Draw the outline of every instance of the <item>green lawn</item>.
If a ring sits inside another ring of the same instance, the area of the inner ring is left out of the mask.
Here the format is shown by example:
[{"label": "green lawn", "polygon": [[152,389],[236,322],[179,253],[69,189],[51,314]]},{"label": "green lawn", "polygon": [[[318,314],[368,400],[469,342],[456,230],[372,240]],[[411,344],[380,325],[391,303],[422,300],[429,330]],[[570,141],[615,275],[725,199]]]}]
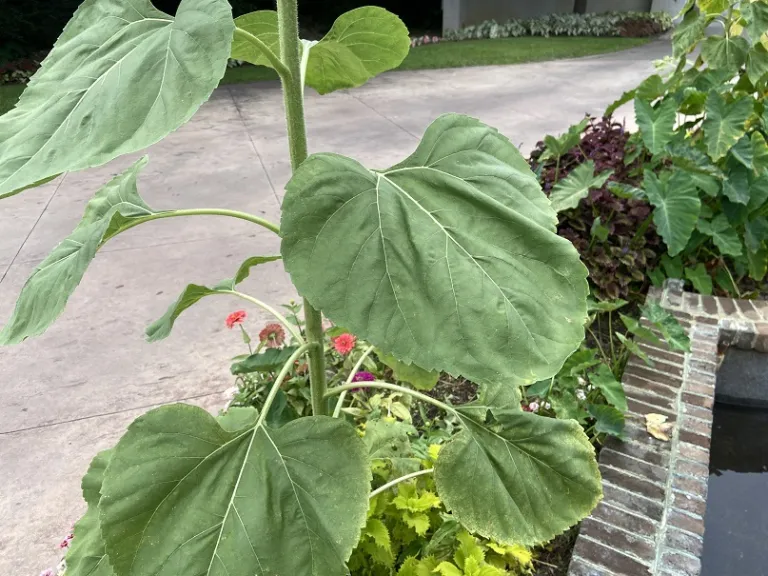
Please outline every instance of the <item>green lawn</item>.
[{"label": "green lawn", "polygon": [[[404,70],[430,69],[485,65],[511,64],[577,57],[613,52],[642,45],[651,40],[642,38],[548,37],[522,37],[516,38],[439,43],[434,45],[427,45],[412,49],[399,69]],[[277,79],[276,73],[268,68],[247,65],[236,68],[228,69],[221,84],[232,84]],[[19,85],[0,85],[0,115],[12,108],[22,90]]]}]

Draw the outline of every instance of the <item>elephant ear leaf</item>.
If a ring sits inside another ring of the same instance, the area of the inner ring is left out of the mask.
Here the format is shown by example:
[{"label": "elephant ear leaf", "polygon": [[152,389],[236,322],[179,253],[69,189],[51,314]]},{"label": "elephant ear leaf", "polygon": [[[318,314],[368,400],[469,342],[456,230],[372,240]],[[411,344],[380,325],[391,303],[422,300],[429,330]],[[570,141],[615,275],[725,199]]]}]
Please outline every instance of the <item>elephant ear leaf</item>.
[{"label": "elephant ear leaf", "polygon": [[583,339],[587,291],[586,270],[572,244],[555,233],[556,216],[530,168],[515,147],[495,130],[474,119],[459,115],[444,115],[430,126],[416,151],[403,162],[384,171],[371,171],[352,159],[332,154],[316,154],[305,161],[289,182],[283,208],[281,250],[285,265],[300,293],[335,322],[406,363],[412,363],[428,371],[443,371],[481,383],[503,382],[520,384],[551,377]]},{"label": "elephant ear leaf", "polygon": [[646,170],[644,178],[644,188],[649,200],[654,207],[653,221],[657,229],[667,246],[670,255],[674,256],[682,252],[696,227],[701,209],[701,203],[696,189],[692,184],[690,179],[681,171],[676,172],[670,177],[669,173],[662,174],[661,178],[657,177],[652,171]]},{"label": "elephant ear leaf", "polygon": [[11,195],[60,173],[99,166],[121,155],[138,151],[156,142],[185,123],[216,88],[226,69],[234,27],[229,3],[225,0],[182,0],[175,18],[158,10],[147,0],[133,0],[124,2],[86,1],[81,5],[25,90],[15,108],[0,118],[0,198]]},{"label": "elephant ear leaf", "polygon": [[28,338],[42,334],[59,316],[64,310],[68,300],[79,284],[99,248],[108,240],[123,231],[140,223],[153,218],[157,213],[144,203],[137,191],[137,177],[148,161],[143,157],[100,189],[88,203],[82,220],[75,230],[55,248],[36,269],[24,285],[11,318],[0,332],[0,344],[17,344]]}]

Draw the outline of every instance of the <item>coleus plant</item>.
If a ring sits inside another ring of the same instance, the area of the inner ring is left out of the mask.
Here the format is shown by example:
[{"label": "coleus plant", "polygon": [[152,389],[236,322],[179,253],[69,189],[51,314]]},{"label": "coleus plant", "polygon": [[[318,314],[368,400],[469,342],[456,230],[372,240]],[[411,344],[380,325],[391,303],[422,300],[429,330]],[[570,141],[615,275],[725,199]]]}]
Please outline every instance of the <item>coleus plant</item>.
[{"label": "coleus plant", "polygon": [[[656,283],[671,275],[689,280],[698,292],[713,293],[713,279],[725,292],[738,293],[737,278],[749,276],[758,283],[765,277],[768,266],[768,155],[765,95],[768,84],[768,7],[767,1],[688,0],[684,18],[673,35],[673,72],[667,77],[652,75],[610,107],[608,114],[624,103],[633,100],[640,135],[630,145],[639,146],[637,153],[650,157],[643,167],[641,186],[614,190],[619,194],[636,198],[646,198],[653,207],[653,221],[668,250],[659,269],[650,272]],[[718,35],[709,35],[705,32],[712,23],[722,32]]]},{"label": "coleus plant", "polygon": [[[306,85],[322,93],[357,86],[401,62],[409,49],[408,31],[397,17],[377,7],[363,7],[342,15],[318,44],[299,40],[296,0],[277,0],[277,11],[260,11],[233,19],[227,0],[182,0],[174,18],[156,9],[146,0],[85,0],[13,110],[0,118],[0,198],[12,196],[66,172],[97,166],[150,145],[185,123],[218,85],[230,56],[276,69],[282,81],[293,176],[287,187],[280,225],[240,211],[217,209],[152,210],[138,195],[138,178],[148,159],[142,158],[94,193],[80,224],[40,265],[25,284],[13,314],[0,333],[1,343],[14,344],[41,333],[59,316],[97,251],[116,235],[155,219],[212,215],[236,217],[281,235],[281,255],[258,255],[246,260],[231,278],[210,287],[191,284],[148,331],[150,341],[167,337],[182,312],[210,294],[236,296],[266,310],[291,333],[298,346],[283,365],[259,413],[253,408],[234,409],[217,418],[197,407],[179,404],[157,408],[136,419],[114,448],[96,457],[82,483],[88,511],[77,524],[75,542],[68,554],[68,576],[225,575],[331,576],[348,574],[346,563],[365,523],[372,486],[367,448],[350,423],[328,415],[330,400],[351,388],[374,387],[405,393],[450,412],[462,422],[462,429],[444,448],[433,472],[438,496],[468,530],[503,544],[529,545],[550,539],[587,515],[602,495],[594,451],[577,422],[546,418],[521,411],[519,386],[553,376],[583,339],[587,292],[586,271],[571,243],[555,234],[556,215],[523,158],[506,137],[473,118],[449,113],[431,123],[415,152],[390,169],[375,171],[352,159],[326,152],[308,157],[303,94]],[[406,364],[466,377],[482,386],[477,402],[453,407],[407,387],[379,381],[327,386],[321,314]],[[238,290],[238,284],[263,262],[281,258],[304,302],[305,336],[272,306]],[[265,421],[269,408],[295,361],[308,357],[313,414],[274,428]]]}]

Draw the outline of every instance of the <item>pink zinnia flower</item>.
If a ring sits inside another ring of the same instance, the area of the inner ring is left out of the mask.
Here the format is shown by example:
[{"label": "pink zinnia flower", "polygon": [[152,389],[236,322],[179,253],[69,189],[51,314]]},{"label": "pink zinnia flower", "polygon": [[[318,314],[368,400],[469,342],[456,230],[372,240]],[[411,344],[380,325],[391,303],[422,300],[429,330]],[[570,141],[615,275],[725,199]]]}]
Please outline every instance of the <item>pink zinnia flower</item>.
[{"label": "pink zinnia flower", "polygon": [[354,348],[356,343],[356,339],[353,335],[348,333],[344,333],[339,336],[333,340],[334,347],[337,352],[342,355],[346,355],[350,353]]},{"label": "pink zinnia flower", "polygon": [[260,342],[264,343],[267,348],[278,348],[285,342],[285,332],[280,324],[272,323],[265,326],[265,328],[260,331],[259,336]]},{"label": "pink zinnia flower", "polygon": [[226,319],[226,325],[230,330],[237,324],[242,324],[247,316],[246,311],[241,310],[231,313]]},{"label": "pink zinnia flower", "polygon": [[40,573],[40,576],[56,576],[56,574],[54,570],[49,568]]},{"label": "pink zinnia flower", "polygon": [[361,382],[374,381],[376,380],[375,376],[371,373],[366,371],[362,371],[355,374],[353,378],[352,382]]},{"label": "pink zinnia flower", "polygon": [[74,536],[74,534],[70,533],[59,545],[61,549],[69,547],[70,543]]}]

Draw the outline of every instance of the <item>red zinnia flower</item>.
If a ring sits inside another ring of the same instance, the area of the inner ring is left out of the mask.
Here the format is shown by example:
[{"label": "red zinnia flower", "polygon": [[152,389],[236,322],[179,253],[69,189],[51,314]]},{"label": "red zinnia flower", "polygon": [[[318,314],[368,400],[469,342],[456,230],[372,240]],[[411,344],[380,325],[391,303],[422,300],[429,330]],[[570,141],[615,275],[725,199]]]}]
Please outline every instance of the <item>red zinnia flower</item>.
[{"label": "red zinnia flower", "polygon": [[285,342],[285,333],[281,325],[276,323],[265,325],[265,328],[260,331],[259,336],[260,342],[264,343],[267,348],[278,348]]},{"label": "red zinnia flower", "polygon": [[226,325],[230,330],[237,324],[242,324],[247,316],[246,311],[240,310],[232,313],[227,317],[226,321]]},{"label": "red zinnia flower", "polygon": [[342,355],[346,355],[350,353],[354,348],[356,343],[356,337],[348,333],[344,333],[339,336],[333,340],[334,347],[337,352]]}]

